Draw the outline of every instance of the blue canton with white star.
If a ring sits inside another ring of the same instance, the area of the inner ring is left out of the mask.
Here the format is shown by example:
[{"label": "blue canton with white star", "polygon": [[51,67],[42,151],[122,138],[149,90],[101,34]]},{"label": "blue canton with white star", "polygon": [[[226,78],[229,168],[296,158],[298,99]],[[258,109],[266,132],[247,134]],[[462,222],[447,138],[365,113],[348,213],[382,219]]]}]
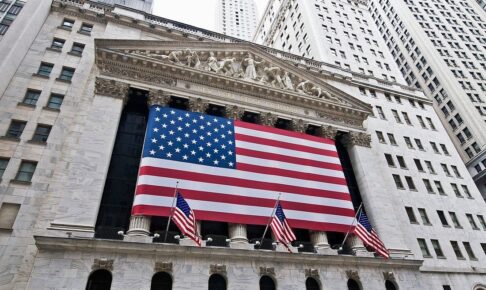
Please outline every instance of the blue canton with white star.
[{"label": "blue canton with white star", "polygon": [[144,146],[143,157],[150,157],[224,168],[236,168],[236,159],[234,129],[234,125],[233,120],[219,117],[154,105],[150,109]]}]

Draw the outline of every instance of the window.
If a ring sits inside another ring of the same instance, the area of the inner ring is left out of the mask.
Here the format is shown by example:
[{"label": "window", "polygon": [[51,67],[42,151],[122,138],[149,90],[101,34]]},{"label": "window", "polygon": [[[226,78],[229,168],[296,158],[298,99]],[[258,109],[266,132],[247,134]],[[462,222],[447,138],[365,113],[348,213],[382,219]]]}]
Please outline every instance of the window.
[{"label": "window", "polygon": [[423,179],[423,182],[425,186],[427,191],[429,192],[427,193],[431,193],[434,194],[434,191],[430,182],[428,179]]},{"label": "window", "polygon": [[426,166],[427,167],[429,172],[432,174],[436,174],[435,169],[433,167],[431,162],[429,161],[424,161]]},{"label": "window", "polygon": [[74,22],[76,21],[69,19],[67,19],[65,18],[63,21],[61,26],[64,28],[70,29],[74,26]]},{"label": "window", "polygon": [[441,248],[440,244],[438,240],[432,239],[431,242],[432,244],[437,257],[440,258],[445,258],[445,257]]},{"label": "window", "polygon": [[480,244],[482,248],[484,253],[486,254],[486,243],[482,243]]},{"label": "window", "polygon": [[55,94],[53,92],[50,96],[49,100],[46,107],[49,108],[57,110],[59,110],[63,101],[64,96],[59,94]]},{"label": "window", "polygon": [[32,138],[32,141],[41,142],[45,143],[46,142],[50,132],[51,128],[51,126],[47,125],[38,125],[36,129]]},{"label": "window", "polygon": [[468,188],[466,185],[461,185],[462,188],[465,194],[468,198],[472,198],[472,197]]},{"label": "window", "polygon": [[417,240],[422,253],[423,257],[431,257],[431,255],[427,245],[425,239],[418,238]]},{"label": "window", "polygon": [[320,287],[318,281],[311,277],[308,277],[306,280],[306,290],[320,290]]},{"label": "window", "polygon": [[405,207],[406,212],[409,219],[410,223],[418,223],[412,208],[410,207]]},{"label": "window", "polygon": [[12,120],[9,128],[6,134],[6,137],[15,138],[15,139],[19,139],[26,125],[26,123],[27,122],[23,121]]},{"label": "window", "polygon": [[422,166],[421,161],[418,159],[414,159],[415,164],[417,168],[417,170],[423,172],[424,170]]},{"label": "window", "polygon": [[72,46],[71,51],[70,51],[72,54],[81,55],[84,49],[85,45],[83,44],[74,42]]},{"label": "window", "polygon": [[376,106],[377,111],[380,118],[386,120],[386,117],[383,111],[382,107],[378,106]]},{"label": "window", "polygon": [[432,118],[428,118],[428,116],[426,119],[429,125],[429,126],[432,130],[436,130],[436,128],[431,119]]},{"label": "window", "polygon": [[24,98],[23,103],[29,105],[36,105],[37,101],[38,100],[41,93],[41,91],[36,90],[28,89],[26,93]]},{"label": "window", "polygon": [[449,212],[449,214],[453,223],[454,227],[457,228],[462,228],[461,224],[460,223],[455,212]]},{"label": "window", "polygon": [[38,70],[37,74],[42,76],[49,77],[51,72],[54,65],[50,63],[46,63],[42,62]]},{"label": "window", "polygon": [[397,110],[392,110],[392,113],[397,123],[402,123],[402,122],[399,115]]},{"label": "window", "polygon": [[168,273],[164,272],[158,272],[153,275],[151,283],[151,290],[158,290],[162,289],[167,290],[171,290],[172,288],[172,278]]},{"label": "window", "polygon": [[482,215],[477,215],[479,221],[484,231],[485,229],[486,231],[486,221]]},{"label": "window", "polygon": [[30,182],[32,178],[36,168],[37,164],[37,162],[27,161],[22,161],[16,176],[15,180],[20,181],[26,182]]},{"label": "window", "polygon": [[61,50],[65,42],[65,40],[57,38],[54,38],[51,45],[51,48],[57,50]]},{"label": "window", "polygon": [[422,221],[424,225],[431,225],[431,223],[429,219],[425,209],[423,208],[418,208],[419,213],[421,217]]},{"label": "window", "polygon": [[391,145],[393,145],[397,146],[397,145],[394,135],[390,133],[387,133],[387,135]]},{"label": "window", "polygon": [[91,34],[93,27],[93,25],[85,23],[82,23],[82,24],[80,28],[79,32],[86,34]]},{"label": "window", "polygon": [[444,172],[447,176],[451,176],[450,172],[446,164],[442,164],[441,162],[441,166]]},{"label": "window", "polygon": [[428,127],[426,127],[422,117],[421,116],[417,116],[417,118],[419,122],[419,124],[420,124],[422,128],[426,129]]},{"label": "window", "polygon": [[1,204],[0,209],[0,229],[5,229],[9,230],[13,229],[14,224],[20,208],[20,204],[8,203],[5,202]]},{"label": "window", "polygon": [[461,178],[462,178],[462,177],[459,171],[458,170],[457,166],[451,165],[451,167],[456,177]]},{"label": "window", "polygon": [[445,227],[450,227],[443,211],[439,210],[437,210],[437,213],[441,222],[441,224]]},{"label": "window", "polygon": [[457,186],[457,184],[453,183],[451,183],[451,186],[456,196],[457,197],[461,197],[461,198],[463,197],[460,192]]},{"label": "window", "polygon": [[471,247],[469,242],[463,242],[463,245],[466,251],[466,252],[471,260],[475,260],[477,259]]},{"label": "window", "polygon": [[407,167],[406,163],[405,162],[403,157],[402,156],[398,156],[397,154],[397,158],[399,165],[402,169],[406,169]]},{"label": "window", "polygon": [[404,139],[404,140],[406,144],[409,149],[414,149],[413,145],[410,138],[405,136]]},{"label": "window", "polygon": [[404,189],[404,186],[399,175],[394,174],[392,175],[395,182],[397,188],[400,189]]},{"label": "window", "polygon": [[218,274],[214,274],[210,276],[208,283],[208,290],[226,290],[227,288],[226,281],[224,277]]},{"label": "window", "polygon": [[380,143],[386,143],[383,133],[379,131],[376,131],[377,137]]},{"label": "window", "polygon": [[276,287],[274,282],[272,278],[268,276],[262,276],[259,282],[260,290],[276,290]]},{"label": "window", "polygon": [[479,230],[479,228],[476,223],[472,215],[473,214],[466,214],[466,216],[473,230]]},{"label": "window", "polygon": [[440,154],[440,153],[435,142],[430,142],[430,144],[434,152],[435,153]]},{"label": "window", "polygon": [[392,167],[396,167],[395,166],[392,155],[388,154],[385,154],[385,156],[388,166]]},{"label": "window", "polygon": [[451,245],[455,254],[458,259],[464,259],[464,257],[457,241],[451,241]]},{"label": "window", "polygon": [[75,68],[63,67],[60,75],[59,78],[61,80],[70,82],[72,78],[75,71]]},{"label": "window", "polygon": [[407,183],[409,190],[416,191],[416,187],[413,181],[412,177],[408,176],[405,176],[405,179]]},{"label": "window", "polygon": [[420,139],[414,139],[416,144],[419,149],[420,150],[425,151]]},{"label": "window", "polygon": [[108,270],[102,269],[94,271],[90,274],[86,288],[86,290],[110,290],[112,281],[112,276],[111,274]]},{"label": "window", "polygon": [[407,125],[412,125],[411,120],[409,118],[408,114],[406,112],[402,112],[402,114]]},{"label": "window", "polygon": [[5,171],[9,161],[9,159],[5,158],[0,158],[0,179],[1,179]]}]

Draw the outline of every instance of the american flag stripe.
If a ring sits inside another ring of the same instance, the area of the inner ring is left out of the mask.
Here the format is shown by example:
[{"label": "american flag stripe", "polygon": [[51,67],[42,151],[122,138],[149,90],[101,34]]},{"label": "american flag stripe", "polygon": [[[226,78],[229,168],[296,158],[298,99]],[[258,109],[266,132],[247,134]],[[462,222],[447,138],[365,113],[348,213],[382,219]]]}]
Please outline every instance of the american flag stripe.
[{"label": "american flag stripe", "polygon": [[[199,219],[224,221],[228,222],[265,224],[271,213],[277,193],[281,193],[282,204],[286,209],[288,220],[292,226],[315,230],[329,230],[346,232],[352,223],[354,212],[349,193],[333,140],[243,122],[208,116],[197,113],[189,113],[160,107],[161,113],[150,112],[160,120],[148,126],[144,154],[141,164],[134,203],[133,213],[142,214],[149,212],[156,215],[166,215],[166,208],[170,207],[170,190],[178,180],[179,188],[184,191],[186,196]],[[189,158],[199,157],[198,161],[182,162],[174,150],[175,146],[181,147],[184,140],[184,133],[191,136],[186,140],[194,140],[192,151],[185,151]],[[218,166],[217,160],[210,155],[216,155],[222,162],[231,156],[235,162],[233,167]],[[226,125],[224,133],[216,133],[216,123]],[[151,130],[162,123],[167,126],[150,135]],[[191,133],[204,128],[204,135],[198,136]],[[209,166],[203,159],[214,160],[216,166]],[[213,153],[213,148],[223,148],[224,153]],[[179,136],[183,141],[179,144],[172,136]],[[228,144],[228,148],[219,147],[223,140]],[[163,151],[157,149],[160,144],[164,146]],[[172,128],[168,121],[176,124]],[[196,123],[204,126],[193,127]],[[204,149],[204,154],[196,152]],[[166,158],[165,153],[173,155]],[[172,141],[167,143],[168,137]],[[228,130],[230,124],[232,129]]]}]

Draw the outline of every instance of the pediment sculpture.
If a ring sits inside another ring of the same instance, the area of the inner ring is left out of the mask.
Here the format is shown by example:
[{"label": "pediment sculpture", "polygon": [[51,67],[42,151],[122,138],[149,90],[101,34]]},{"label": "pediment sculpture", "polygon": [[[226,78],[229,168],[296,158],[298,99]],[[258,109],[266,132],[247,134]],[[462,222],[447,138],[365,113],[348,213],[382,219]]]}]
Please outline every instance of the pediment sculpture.
[{"label": "pediment sculpture", "polygon": [[273,87],[279,89],[295,92],[309,96],[341,103],[346,103],[320,86],[308,80],[302,78],[280,67],[274,65],[264,60],[257,60],[253,54],[248,52],[239,59],[236,57],[230,57],[218,58],[214,52],[198,52],[188,49],[184,50],[177,50],[164,54],[152,51],[137,51],[136,53],[170,63],[189,67],[230,77],[243,79],[243,80]]}]

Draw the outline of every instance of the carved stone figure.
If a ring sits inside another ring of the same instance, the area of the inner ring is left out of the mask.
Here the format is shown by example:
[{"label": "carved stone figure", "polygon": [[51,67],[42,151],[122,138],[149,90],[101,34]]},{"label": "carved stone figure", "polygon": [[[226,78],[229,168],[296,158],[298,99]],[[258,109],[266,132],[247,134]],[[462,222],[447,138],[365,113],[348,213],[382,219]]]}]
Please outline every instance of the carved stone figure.
[{"label": "carved stone figure", "polygon": [[285,86],[286,89],[294,91],[294,86],[291,78],[290,77],[289,73],[286,71],[285,70],[283,77],[283,82]]},{"label": "carved stone figure", "polygon": [[182,51],[173,51],[166,55],[161,55],[162,60],[167,60],[174,63],[181,64],[181,62],[179,58],[182,57],[183,53]]},{"label": "carved stone figure", "polygon": [[299,92],[303,93],[307,93],[307,91],[306,87],[309,83],[310,85],[310,81],[306,80],[301,82],[296,86],[296,90]]},{"label": "carved stone figure", "polygon": [[224,73],[222,74],[227,75],[231,76],[235,74],[234,68],[233,65],[236,60],[235,58],[224,58],[220,64],[219,69],[218,71]]},{"label": "carved stone figure", "polygon": [[187,48],[186,53],[187,64],[189,67],[193,67],[197,69],[201,66],[201,63],[198,56],[197,52],[194,51],[194,52],[188,49]]},{"label": "carved stone figure", "polygon": [[215,72],[218,72],[219,70],[219,66],[217,58],[215,57],[213,52],[210,52],[210,54],[207,60],[207,70]]},{"label": "carved stone figure", "polygon": [[264,70],[267,80],[272,86],[279,88],[284,88],[284,84],[282,79],[281,76],[281,69],[278,67],[265,67]]},{"label": "carved stone figure", "polygon": [[242,64],[246,65],[245,72],[244,79],[255,80],[258,76],[256,70],[256,66],[262,63],[263,62],[260,62],[256,61],[250,53],[248,53],[246,58],[244,59]]},{"label": "carved stone figure", "polygon": [[315,85],[312,85],[309,89],[309,91],[307,93],[311,95],[316,96],[316,97],[321,98],[322,93],[322,89],[319,87]]}]

